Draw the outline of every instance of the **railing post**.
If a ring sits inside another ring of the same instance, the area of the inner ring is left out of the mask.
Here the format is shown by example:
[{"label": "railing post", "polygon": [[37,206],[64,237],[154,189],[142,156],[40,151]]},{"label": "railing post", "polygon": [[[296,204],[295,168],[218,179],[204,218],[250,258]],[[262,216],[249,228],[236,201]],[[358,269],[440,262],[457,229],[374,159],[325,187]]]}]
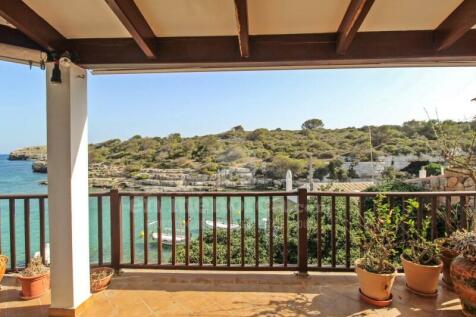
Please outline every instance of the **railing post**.
[{"label": "railing post", "polygon": [[122,256],[122,233],[121,235],[122,225],[121,200],[117,189],[112,189],[110,192],[110,208],[111,230],[111,265],[117,274],[119,273],[121,260]]},{"label": "railing post", "polygon": [[298,232],[298,263],[299,275],[306,276],[308,271],[308,256],[307,221],[308,216],[307,213],[307,189],[303,188],[298,188],[298,225],[299,223]]}]

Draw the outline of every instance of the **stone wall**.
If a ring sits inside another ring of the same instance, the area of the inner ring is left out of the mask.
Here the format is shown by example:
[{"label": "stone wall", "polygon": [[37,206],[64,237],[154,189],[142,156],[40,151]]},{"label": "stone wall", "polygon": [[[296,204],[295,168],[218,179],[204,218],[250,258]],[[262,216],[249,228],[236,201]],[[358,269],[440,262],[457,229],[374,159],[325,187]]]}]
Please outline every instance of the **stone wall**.
[{"label": "stone wall", "polygon": [[471,178],[460,173],[445,171],[444,175],[413,179],[406,181],[408,183],[414,184],[422,188],[427,191],[472,191],[476,190],[476,186]]},{"label": "stone wall", "polygon": [[[445,175],[435,176],[430,176],[430,177],[408,180],[405,182],[416,185],[420,187],[425,191],[439,191],[443,192],[470,191],[476,191],[476,186],[471,178],[460,173],[445,171]],[[474,209],[475,203],[474,198],[468,198],[466,202],[467,204],[466,206]],[[460,197],[456,196],[451,196],[451,205],[458,204],[460,201]],[[445,198],[442,197],[438,199],[438,206],[445,206],[446,203]]]},{"label": "stone wall", "polygon": [[[440,162],[441,158],[432,155],[426,154],[422,154],[418,156],[416,155],[397,155],[381,156],[376,158],[374,162],[359,162],[353,167],[358,176],[362,179],[369,179],[375,177],[379,178],[386,167],[393,167],[396,171],[400,171],[406,167],[413,162],[419,161]],[[350,162],[344,162],[343,166],[347,169],[349,169],[352,163]]]}]

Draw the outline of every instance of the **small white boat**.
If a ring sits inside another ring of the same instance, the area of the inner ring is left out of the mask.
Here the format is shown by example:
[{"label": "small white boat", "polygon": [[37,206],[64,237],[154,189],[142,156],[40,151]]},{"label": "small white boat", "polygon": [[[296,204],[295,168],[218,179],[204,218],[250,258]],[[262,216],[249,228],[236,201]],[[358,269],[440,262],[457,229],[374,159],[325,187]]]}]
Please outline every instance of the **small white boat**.
[{"label": "small white boat", "polygon": [[[172,238],[173,240],[172,234],[166,233],[162,233],[161,236],[161,240],[162,244],[167,245],[172,245]],[[176,233],[175,240],[176,245],[185,243],[185,236],[183,235],[177,235]],[[152,239],[154,240],[158,240],[158,232],[152,232],[151,235]]]},{"label": "small white boat", "polygon": [[[166,228],[161,234],[161,243],[165,245],[172,245],[172,241],[173,237],[171,228]],[[176,230],[175,235],[175,241],[176,245],[185,243],[185,235],[182,231],[184,230]],[[155,241],[157,241],[159,236],[158,232],[158,228],[157,227],[149,230],[151,239]],[[149,227],[157,224],[159,222],[155,221],[154,221],[149,223]]]},{"label": "small white boat", "polygon": [[[216,223],[216,228],[221,229],[227,229],[228,227],[227,223],[226,222],[218,221]],[[233,230],[239,229],[241,225],[232,223],[230,225],[230,229]],[[207,226],[212,227],[213,227],[213,221],[211,220],[206,220],[205,222]]]}]

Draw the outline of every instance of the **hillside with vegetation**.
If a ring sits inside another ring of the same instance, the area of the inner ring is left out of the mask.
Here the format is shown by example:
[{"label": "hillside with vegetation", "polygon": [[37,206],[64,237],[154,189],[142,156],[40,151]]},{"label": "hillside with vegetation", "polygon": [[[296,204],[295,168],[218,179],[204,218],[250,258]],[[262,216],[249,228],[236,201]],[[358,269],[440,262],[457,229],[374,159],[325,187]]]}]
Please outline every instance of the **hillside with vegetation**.
[{"label": "hillside with vegetation", "polygon": [[[307,174],[308,163],[311,158],[315,170],[336,159],[356,161],[370,161],[370,149],[369,128],[372,135],[372,149],[374,157],[387,155],[412,154],[418,155],[431,152],[432,142],[436,138],[430,121],[410,121],[400,125],[365,126],[360,128],[326,129],[322,124],[311,124],[307,121],[299,131],[275,129],[277,130],[258,129],[253,131],[245,131],[240,125],[220,134],[185,138],[173,133],[167,137],[142,137],[138,135],[126,141],[115,139],[90,146],[90,162],[123,165],[132,173],[137,172],[144,168],[190,168],[203,173],[215,173],[220,169],[232,166],[251,166],[256,172],[276,177],[282,177],[288,168],[298,175]],[[446,121],[442,123],[463,139],[466,134],[469,143],[472,130],[471,125],[466,122]]]},{"label": "hillside with vegetation", "polygon": [[[384,156],[435,154],[433,150],[437,138],[434,127],[434,121],[409,121],[399,125],[364,126],[359,128],[352,127],[337,129],[326,129],[320,119],[312,119],[303,123],[301,130],[259,129],[247,131],[240,125],[220,134],[190,137],[182,137],[178,132],[165,137],[142,137],[138,135],[124,141],[114,139],[90,145],[90,177],[104,180],[104,184],[111,180],[107,178],[121,176],[125,180],[174,179],[175,176],[152,176],[157,171],[184,171],[188,175],[196,175],[194,182],[216,181],[216,175],[225,170],[233,169],[251,174],[255,178],[282,179],[288,169],[292,171],[295,177],[307,177],[310,167],[316,180],[325,178],[343,180],[356,177],[351,165],[369,161],[372,151],[373,159]],[[473,122],[444,121],[439,123],[447,133],[456,136],[462,142],[471,142],[474,127]],[[350,167],[343,168],[343,161],[351,162]],[[28,156],[22,149],[21,158]]]}]

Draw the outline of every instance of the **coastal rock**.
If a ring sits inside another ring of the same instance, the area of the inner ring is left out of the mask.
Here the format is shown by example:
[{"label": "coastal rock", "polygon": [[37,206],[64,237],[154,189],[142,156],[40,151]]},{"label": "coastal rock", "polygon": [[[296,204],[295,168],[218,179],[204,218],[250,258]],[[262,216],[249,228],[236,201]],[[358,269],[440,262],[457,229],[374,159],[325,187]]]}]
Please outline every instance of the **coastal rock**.
[{"label": "coastal rock", "polygon": [[47,173],[47,163],[44,161],[36,161],[32,164],[32,168],[33,172],[38,173]]},{"label": "coastal rock", "polygon": [[47,157],[46,151],[46,147],[44,146],[37,146],[33,147],[29,147],[20,149],[14,151],[9,154],[9,160],[29,160],[46,161]]}]

